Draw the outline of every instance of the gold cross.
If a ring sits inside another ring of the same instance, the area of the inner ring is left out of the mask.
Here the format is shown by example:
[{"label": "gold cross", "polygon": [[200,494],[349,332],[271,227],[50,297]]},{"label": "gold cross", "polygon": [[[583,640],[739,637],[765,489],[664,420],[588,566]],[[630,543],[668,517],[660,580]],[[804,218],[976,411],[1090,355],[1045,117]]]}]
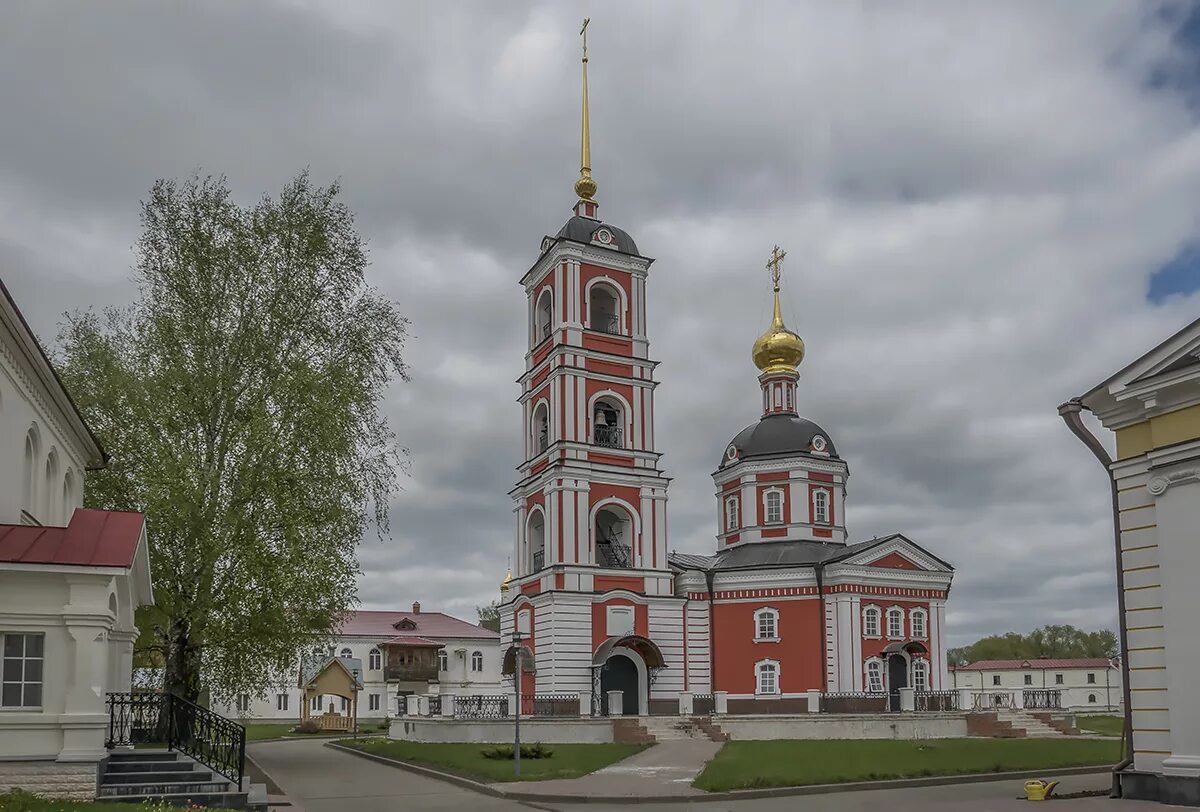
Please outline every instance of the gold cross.
[{"label": "gold cross", "polygon": [[580,33],[583,39],[583,61],[587,62],[587,51],[586,30],[590,22],[590,18],[585,18],[582,25]]},{"label": "gold cross", "polygon": [[781,265],[783,260],[786,256],[786,251],[784,251],[776,244],[772,250],[769,261],[766,266],[771,273],[775,291],[779,291],[779,283],[781,275]]}]

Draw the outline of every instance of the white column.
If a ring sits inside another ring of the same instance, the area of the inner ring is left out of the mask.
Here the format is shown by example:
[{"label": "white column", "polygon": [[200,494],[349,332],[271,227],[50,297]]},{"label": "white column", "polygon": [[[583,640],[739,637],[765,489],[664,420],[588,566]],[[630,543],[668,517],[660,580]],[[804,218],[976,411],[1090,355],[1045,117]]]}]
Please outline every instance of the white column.
[{"label": "white column", "polygon": [[900,706],[900,710],[910,712],[915,711],[915,689],[911,687],[903,687],[899,689]]},{"label": "white column", "polygon": [[441,694],[441,716],[444,718],[453,718],[455,709],[455,694]]},{"label": "white column", "polygon": [[722,715],[728,713],[728,692],[724,691],[713,691],[714,701],[714,713]]},{"label": "white column", "polygon": [[807,691],[807,709],[808,713],[820,713],[822,691],[815,689]]}]

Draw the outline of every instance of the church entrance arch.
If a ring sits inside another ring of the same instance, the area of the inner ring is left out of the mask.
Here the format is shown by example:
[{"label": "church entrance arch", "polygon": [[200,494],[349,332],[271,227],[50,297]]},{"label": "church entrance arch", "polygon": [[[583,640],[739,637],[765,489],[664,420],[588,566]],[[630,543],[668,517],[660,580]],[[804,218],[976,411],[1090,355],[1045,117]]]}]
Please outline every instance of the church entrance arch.
[{"label": "church entrance arch", "polygon": [[639,673],[634,660],[624,653],[617,651],[610,656],[601,668],[600,686],[601,690],[601,708],[603,716],[609,715],[608,698],[608,691],[621,691],[623,695],[622,702],[622,715],[638,715],[640,704]]},{"label": "church entrance arch", "polygon": [[908,666],[907,659],[902,653],[893,653],[888,656],[888,677],[889,699],[889,710],[896,712],[900,711],[900,689],[908,686]]}]

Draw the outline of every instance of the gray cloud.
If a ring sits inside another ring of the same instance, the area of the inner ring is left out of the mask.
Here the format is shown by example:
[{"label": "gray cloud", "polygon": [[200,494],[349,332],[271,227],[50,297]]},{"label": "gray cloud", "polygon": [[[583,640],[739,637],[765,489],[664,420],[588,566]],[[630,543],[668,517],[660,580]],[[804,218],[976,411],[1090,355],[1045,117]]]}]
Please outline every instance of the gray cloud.
[{"label": "gray cloud", "polygon": [[[774,242],[788,248],[786,319],[809,343],[800,390],[803,412],[823,425],[851,464],[849,523],[855,539],[900,530],[959,566],[950,616],[953,640],[1060,620],[1091,627],[1115,622],[1110,535],[1103,472],[1059,423],[1055,408],[1195,316],[1197,297],[1175,297],[1157,308],[1144,301],[1148,274],[1194,237],[1200,210],[1200,141],[1186,87],[1159,79],[1190,63],[1175,37],[1177,6],[1116,3],[683,4],[622,2],[594,10],[591,30],[594,163],[603,215],[632,232],[643,251],[658,258],[650,282],[651,353],[661,360],[656,429],[671,487],[671,547],[696,552],[711,548],[715,522],[709,474],[727,439],[757,417],[758,394],[748,349],[770,315],[762,262]],[[245,200],[276,189],[303,166],[322,182],[339,178],[373,252],[371,279],[413,318],[412,383],[392,391],[386,409],[412,457],[411,476],[393,502],[391,539],[363,541],[361,596],[366,607],[404,606],[413,600],[465,614],[493,597],[513,536],[508,492],[520,454],[517,385],[524,349],[524,302],[517,283],[541,240],[567,218],[577,164],[577,8],[555,4],[295,3],[6,5],[0,26],[0,271],[43,338],[66,309],[127,300],[138,202],[155,178],[203,170],[224,173]]]}]

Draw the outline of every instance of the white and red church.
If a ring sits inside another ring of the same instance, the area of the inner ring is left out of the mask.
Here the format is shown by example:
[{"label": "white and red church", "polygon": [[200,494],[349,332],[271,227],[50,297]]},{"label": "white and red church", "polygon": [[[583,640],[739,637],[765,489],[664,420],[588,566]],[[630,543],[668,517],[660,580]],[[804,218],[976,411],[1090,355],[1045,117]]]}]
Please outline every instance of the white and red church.
[{"label": "white and red church", "polygon": [[716,548],[710,555],[668,554],[667,477],[660,468],[654,432],[655,361],[649,358],[646,284],[653,259],[643,256],[628,233],[599,218],[590,166],[585,49],[582,165],[573,214],[556,235],[543,238],[539,257],[521,280],[527,296],[528,346],[521,390],[524,457],[512,495],[516,529],[513,573],[502,588],[502,641],[520,638],[522,693],[566,692],[592,695],[594,712],[603,713],[609,690],[623,691],[623,713],[643,714],[677,707],[679,693],[726,693],[730,713],[803,710],[806,691],[894,693],[900,687],[935,690],[949,686],[944,637],[945,607],[954,569],[900,534],[850,544],[844,519],[849,470],[827,431],[797,413],[797,369],[804,356],[804,343],[784,325],[779,306],[779,250],[771,255],[776,307],[770,328],[753,346],[762,394],[762,416],[724,445],[714,477],[717,512]]}]

